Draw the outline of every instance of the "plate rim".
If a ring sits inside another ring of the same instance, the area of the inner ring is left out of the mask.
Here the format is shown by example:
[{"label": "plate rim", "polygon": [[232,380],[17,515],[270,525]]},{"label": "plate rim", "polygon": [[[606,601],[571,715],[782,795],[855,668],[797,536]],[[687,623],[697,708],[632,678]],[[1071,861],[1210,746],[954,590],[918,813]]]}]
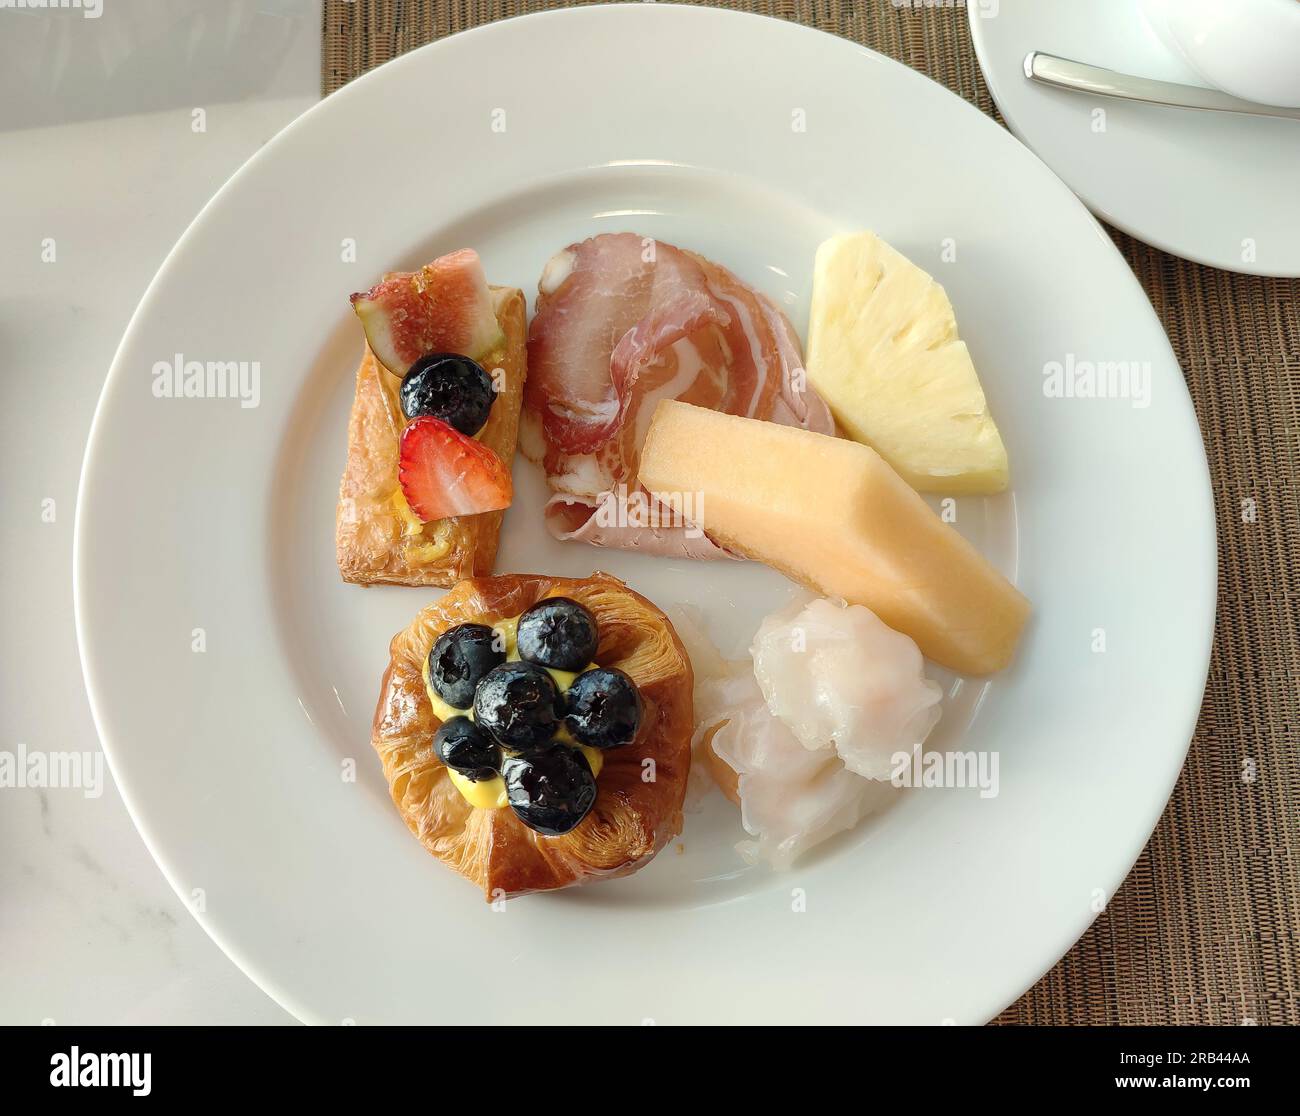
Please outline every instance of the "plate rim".
[{"label": "plate rim", "polygon": [[[206,913],[194,910],[168,854],[145,820],[143,807],[128,784],[119,778],[116,750],[104,728],[106,718],[94,679],[96,668],[89,651],[85,612],[89,556],[85,523],[85,493],[100,443],[107,437],[105,411],[111,387],[123,373],[124,355],[140,330],[167,275],[195,231],[230,190],[313,114],[349,93],[347,86],[313,104],[246,159],[202,206],[161,261],[132,314],[110,364],[94,410],[79,475],[73,535],[73,602],[78,651],[84,685],[99,741],[133,825],[177,897],[209,937],[249,980],[302,1022],[316,1022],[316,1011],[282,986],[273,973],[254,963]],[[728,9],[667,4],[622,3],[528,13],[476,26],[404,53],[347,83],[352,87],[369,81],[392,66],[418,64],[414,61],[460,40],[508,24],[532,20],[602,20],[627,11],[671,10],[677,19],[720,18],[782,25],[787,33],[817,35],[930,82],[994,130],[1003,132],[999,125],[964,98],[898,60],[833,33],[775,17]],[[1207,535],[1210,576],[1205,587],[1208,621],[1202,636],[1203,679],[1209,668],[1216,612],[1218,562],[1216,521],[1208,459],[1202,451],[1199,492]],[[1183,716],[1185,741],[1178,762],[1159,797],[1148,796],[1150,819],[1134,852],[1112,884],[1111,893],[1125,879],[1149,841],[1183,769],[1200,708],[1200,701]],[[1114,255],[1160,333],[1171,364],[1178,368],[1178,361],[1145,292],[1096,217],[1032,148],[1024,144],[1031,157],[1037,160],[1092,224],[1096,233]],[[1062,950],[1054,944],[1042,951],[1047,963],[1034,962],[1032,978],[987,1014],[989,1020],[1035,985],[1074,945],[1101,912],[1078,917]],[[1189,421],[1200,430],[1185,382],[1181,396]]]}]

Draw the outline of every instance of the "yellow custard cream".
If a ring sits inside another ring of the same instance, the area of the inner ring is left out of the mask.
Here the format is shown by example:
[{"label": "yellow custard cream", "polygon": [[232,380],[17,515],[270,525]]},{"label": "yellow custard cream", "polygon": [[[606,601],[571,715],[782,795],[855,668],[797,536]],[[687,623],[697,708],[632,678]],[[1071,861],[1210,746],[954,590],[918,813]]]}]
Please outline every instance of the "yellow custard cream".
[{"label": "yellow custard cream", "polygon": [[[448,767],[448,774],[452,783],[471,806],[487,809],[506,807],[507,801],[504,779],[499,775],[487,780],[473,781]],[[456,716],[464,716],[474,720],[473,709],[458,709],[447,704],[431,686],[428,671],[428,659],[427,654],[421,669],[427,695],[436,718],[444,722]],[[586,758],[594,777],[599,775],[603,762],[603,755],[599,749],[579,744],[562,724],[554,737],[566,745],[579,748]],[[516,636],[518,617],[496,622],[492,627],[504,642],[507,661],[519,661]],[[566,693],[579,673],[545,668],[555,681],[561,692]],[[591,662],[586,669],[591,669],[597,665]]]},{"label": "yellow custard cream", "polygon": [[410,565],[424,565],[446,557],[451,548],[451,534],[449,521],[444,519],[426,525],[414,514],[399,486],[390,499],[396,514],[402,523],[402,536],[405,541],[404,556]]}]

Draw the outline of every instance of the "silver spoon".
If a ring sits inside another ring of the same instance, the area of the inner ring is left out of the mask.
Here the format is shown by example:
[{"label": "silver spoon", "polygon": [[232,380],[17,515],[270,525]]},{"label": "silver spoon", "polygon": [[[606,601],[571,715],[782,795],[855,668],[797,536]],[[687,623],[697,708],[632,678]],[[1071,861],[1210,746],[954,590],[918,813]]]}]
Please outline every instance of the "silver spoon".
[{"label": "silver spoon", "polygon": [[1135,76],[1037,51],[1032,51],[1023,59],[1026,78],[1054,87],[1073,91],[1182,108],[1189,108],[1300,120],[1300,109],[1265,105],[1240,99],[1218,91]]}]

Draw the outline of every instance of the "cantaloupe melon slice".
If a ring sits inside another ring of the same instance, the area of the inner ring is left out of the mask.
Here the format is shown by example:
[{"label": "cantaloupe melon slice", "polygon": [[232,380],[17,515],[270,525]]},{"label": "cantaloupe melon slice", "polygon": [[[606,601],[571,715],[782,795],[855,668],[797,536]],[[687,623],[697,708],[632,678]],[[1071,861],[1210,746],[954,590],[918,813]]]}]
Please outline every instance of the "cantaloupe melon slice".
[{"label": "cantaloupe melon slice", "polygon": [[666,400],[658,404],[641,456],[640,481],[648,490],[690,512],[711,538],[737,552],[771,566],[819,593],[869,607],[889,626],[912,637],[927,657],[960,673],[988,674],[1009,664],[1030,610],[1029,602],[970,543],[937,516],[924,501],[873,449],[855,442]]}]

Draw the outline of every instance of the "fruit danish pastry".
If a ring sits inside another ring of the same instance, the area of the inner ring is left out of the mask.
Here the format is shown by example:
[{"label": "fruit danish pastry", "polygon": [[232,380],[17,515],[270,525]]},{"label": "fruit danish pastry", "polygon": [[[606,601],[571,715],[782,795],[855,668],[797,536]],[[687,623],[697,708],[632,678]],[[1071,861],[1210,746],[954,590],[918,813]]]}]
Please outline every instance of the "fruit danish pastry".
[{"label": "fruit danish pastry", "polygon": [[481,887],[489,900],[628,874],[643,866],[680,831],[693,725],[693,677],[689,659],[669,620],[654,605],[608,574],[581,579],[515,575],[466,580],[424,610],[393,641],[372,728],[372,742],[382,762],[394,802],[410,830],[433,855]]},{"label": "fruit danish pastry", "polygon": [[447,587],[466,577],[492,573],[504,510],[512,500],[510,469],[516,447],[526,364],[526,309],[520,289],[489,286],[476,252],[462,250],[440,258],[416,272],[389,275],[371,290],[351,297],[367,337],[349,424],[347,462],[341,483],[336,522],[337,560],[344,581]]}]

